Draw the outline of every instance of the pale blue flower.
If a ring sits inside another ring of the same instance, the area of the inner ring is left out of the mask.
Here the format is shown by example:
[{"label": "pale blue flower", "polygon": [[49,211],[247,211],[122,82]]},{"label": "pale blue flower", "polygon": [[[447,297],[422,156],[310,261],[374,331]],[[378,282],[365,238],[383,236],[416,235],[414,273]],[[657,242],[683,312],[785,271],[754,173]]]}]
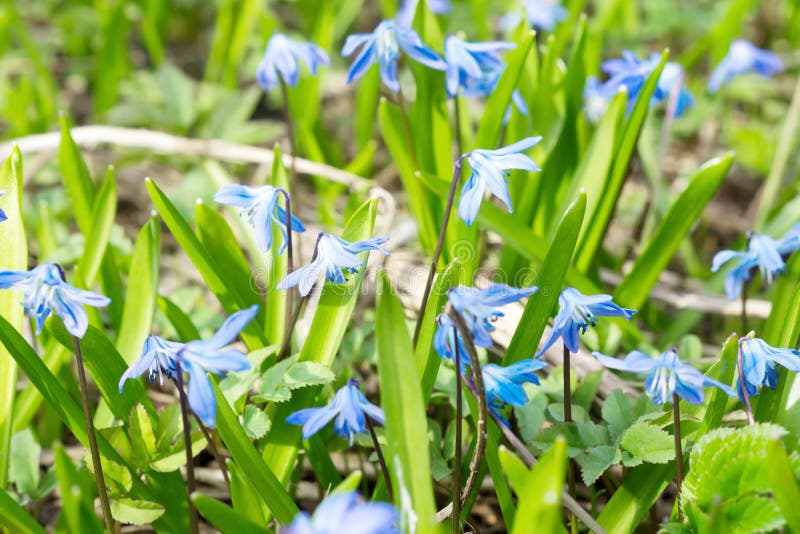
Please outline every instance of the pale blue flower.
[{"label": "pale blue flower", "polygon": [[369,402],[360,390],[358,380],[350,379],[347,385],[339,389],[330,404],[322,407],[302,409],[285,418],[287,423],[303,426],[303,439],[307,439],[314,435],[335,418],[334,431],[338,435],[349,439],[350,445],[353,444],[355,435],[367,432],[367,424],[366,417],[382,425],[384,424],[384,413],[381,408]]},{"label": "pale blue flower", "polygon": [[188,393],[187,398],[192,411],[210,428],[215,427],[216,415],[216,399],[207,373],[211,372],[218,375],[250,369],[250,364],[245,354],[237,350],[224,348],[232,342],[254,317],[259,309],[258,304],[232,314],[209,340],[197,340],[186,343],[171,342],[157,336],[149,336],[144,344],[142,354],[139,359],[130,366],[122,376],[119,383],[119,389],[121,393],[126,380],[137,378],[146,373],[151,382],[157,378],[163,382],[163,375],[171,378],[176,370],[176,360],[180,359],[182,371],[189,375]]},{"label": "pale blue flower", "polygon": [[[517,46],[513,43],[500,41],[469,43],[456,36],[449,36],[445,42],[446,80],[448,96],[454,97],[457,93],[460,86],[466,86],[471,80],[480,80],[486,74],[493,74],[497,71],[501,72],[505,66],[499,55],[501,51],[510,50]],[[499,74],[494,76],[495,85]]]},{"label": "pale blue flower", "polygon": [[319,66],[329,66],[329,58],[323,49],[313,43],[295,41],[281,33],[275,32],[267,43],[266,50],[257,68],[256,78],[260,86],[266,90],[280,86],[280,79],[289,86],[295,87],[299,79],[300,70],[298,59],[302,60],[308,67],[313,75],[316,75]]},{"label": "pale blue flower", "polygon": [[[395,19],[400,26],[410,27],[413,21],[419,1],[420,0],[401,0],[401,4]],[[427,5],[431,12],[438,15],[444,15],[449,14],[452,8],[450,0],[426,0]]]},{"label": "pale blue flower", "polygon": [[521,152],[529,149],[541,141],[541,136],[526,138],[508,146],[493,150],[476,149],[463,156],[467,161],[472,171],[471,175],[461,190],[461,196],[458,209],[459,216],[470,226],[475,219],[487,189],[505,204],[509,212],[513,212],[507,182],[508,170],[514,169],[532,171],[541,171],[531,158]]},{"label": "pale blue flower", "polygon": [[391,254],[380,245],[388,241],[388,237],[368,239],[351,243],[339,237],[321,231],[318,236],[314,254],[310,263],[290,273],[278,284],[277,289],[282,290],[298,286],[301,296],[306,296],[312,289],[320,275],[324,273],[326,279],[335,284],[341,284],[347,281],[345,274],[355,272],[364,264],[357,254],[367,251],[376,250],[386,255]]},{"label": "pale blue flower", "polygon": [[[461,91],[464,96],[471,97],[487,97],[491,95],[496,88],[505,66],[501,68],[489,71],[485,71],[481,77],[477,78],[468,77],[464,79]],[[516,88],[512,93],[512,97],[511,102],[506,109],[503,120],[503,125],[507,124],[511,117],[512,107],[516,107],[521,114],[527,116],[529,112],[524,97]]]},{"label": "pale blue flower", "polygon": [[546,367],[547,363],[541,360],[526,359],[505,367],[493,364],[483,366],[482,373],[487,401],[490,408],[505,425],[510,426],[509,422],[502,414],[502,410],[508,405],[520,407],[526,404],[529,400],[522,384],[529,383],[540,385],[539,377],[534,372]]},{"label": "pale blue flower", "polygon": [[771,284],[775,277],[784,272],[786,265],[784,259],[800,247],[800,223],[796,223],[783,237],[778,240],[766,235],[755,232],[748,232],[748,246],[745,252],[729,250],[722,250],[715,255],[712,261],[711,272],[716,272],[725,264],[732,260],[737,260],[735,267],[726,275],[725,284],[726,294],[730,300],[735,300],[741,293],[744,283],[750,279],[752,269],[757,266],[761,273],[762,278],[766,283]]},{"label": "pale blue flower", "polygon": [[525,0],[525,10],[528,21],[531,27],[535,29],[550,31],[554,30],[558,23],[568,19],[569,11],[556,0]]},{"label": "pale blue flower", "polygon": [[[658,81],[657,92],[661,98],[654,97],[655,102],[651,100],[651,105],[665,101],[668,101],[674,91],[678,92],[674,113],[674,117],[681,117],[683,113],[694,105],[694,97],[685,85],[685,73],[681,65],[675,62],[667,62],[664,67]],[[661,54],[654,54],[649,58],[654,70],[661,60]]]},{"label": "pale blue flower", "polygon": [[435,349],[441,358],[448,359],[455,363],[455,354],[456,342],[458,343],[459,359],[461,373],[465,375],[470,365],[470,358],[462,337],[455,324],[450,317],[443,313],[437,316],[437,321],[438,327],[434,334],[433,345]]},{"label": "pale blue flower", "polygon": [[623,308],[614,303],[611,295],[602,294],[594,295],[584,295],[575,288],[568,287],[563,290],[559,296],[559,311],[554,320],[553,327],[547,339],[537,355],[539,357],[560,338],[570,352],[575,353],[579,351],[580,334],[584,334],[589,326],[596,326],[599,316],[614,317],[624,317],[629,321],[637,310]]},{"label": "pale blue flower", "polygon": [[342,55],[348,57],[361,47],[361,51],[354,60],[348,72],[347,83],[351,83],[363,76],[373,63],[378,62],[383,83],[394,92],[399,92],[400,86],[397,74],[397,67],[401,50],[407,54],[410,58],[436,70],[446,70],[447,65],[431,48],[424,44],[419,36],[413,29],[399,24],[392,20],[384,20],[370,34],[356,34],[348,36],[342,50]]},{"label": "pale blue flower", "polygon": [[334,494],[324,498],[312,515],[305,512],[299,512],[289,526],[281,527],[279,534],[400,534],[399,525],[400,515],[392,504],[377,501],[367,502],[354,490],[342,493]]},{"label": "pale blue flower", "polygon": [[[742,358],[742,367],[746,388],[749,396],[757,395],[760,387],[765,386],[775,390],[778,382],[778,372],[776,363],[795,373],[800,372],[800,351],[787,348],[773,348],[761,339],[745,337],[739,340],[739,348]],[[741,387],[741,380],[736,380],[737,388],[740,398],[743,398]]]},{"label": "pale blue flower", "polygon": [[753,72],[764,77],[771,77],[783,71],[784,67],[782,62],[778,55],[770,51],[762,49],[743,39],[739,39],[732,42],[727,54],[713,71],[709,80],[707,89],[709,93],[715,93],[724,85],[730,82],[734,77],[747,72]]},{"label": "pale blue flower", "polygon": [[[286,222],[286,211],[279,203],[282,190],[269,185],[258,187],[251,187],[238,184],[227,184],[222,186],[213,198],[218,203],[240,208],[242,217],[246,217],[254,229],[256,241],[261,251],[266,252],[270,249],[272,242],[272,225],[276,224],[283,235],[283,239],[279,251],[280,255],[285,249],[288,242],[288,232]],[[301,233],[305,231],[305,227],[299,219],[292,215],[292,230]]]},{"label": "pale blue flower", "polygon": [[111,302],[109,298],[95,293],[74,287],[66,283],[62,269],[58,264],[44,263],[29,271],[18,271],[6,270],[0,271],[0,289],[8,289],[22,291],[24,295],[22,303],[26,315],[36,320],[37,329],[36,334],[40,334],[42,326],[52,310],[61,318],[67,331],[74,336],[82,338],[88,327],[88,317],[83,304],[95,307],[105,307]]},{"label": "pale blue flower", "polygon": [[657,358],[652,358],[639,351],[633,351],[623,360],[604,355],[598,352],[593,353],[602,365],[609,368],[639,374],[649,375],[645,381],[645,391],[652,401],[659,406],[672,401],[673,392],[691,404],[702,404],[704,399],[704,387],[716,387],[732,397],[736,397],[735,391],[727,385],[706,376],[690,365],[681,362],[675,349],[670,349]]},{"label": "pale blue flower", "polygon": [[583,91],[584,112],[590,122],[595,123],[599,121],[605,113],[611,100],[616,95],[616,90],[603,83],[600,83],[597,77],[593,76],[587,78],[586,86]]},{"label": "pale blue flower", "polygon": [[491,323],[504,315],[498,308],[531,295],[537,291],[537,287],[516,288],[500,283],[494,283],[482,289],[460,285],[448,291],[448,299],[453,306],[463,317],[467,326],[472,334],[475,345],[491,349],[493,343],[489,333],[495,329]]},{"label": "pale blue flower", "polygon": [[[0,210],[0,222],[7,220],[7,217],[5,213],[1,208]],[[4,190],[0,190],[0,197],[4,196],[6,193],[6,191]]]}]

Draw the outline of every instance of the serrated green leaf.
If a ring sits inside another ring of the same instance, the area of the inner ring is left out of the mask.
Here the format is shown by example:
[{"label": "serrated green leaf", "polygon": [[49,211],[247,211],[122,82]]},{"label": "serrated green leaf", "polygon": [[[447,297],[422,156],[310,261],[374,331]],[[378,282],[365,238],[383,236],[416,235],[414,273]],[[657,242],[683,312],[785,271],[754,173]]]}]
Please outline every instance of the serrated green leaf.
[{"label": "serrated green leaf", "polygon": [[634,399],[619,390],[614,390],[606,399],[602,408],[602,418],[608,423],[608,427],[613,438],[618,441],[629,427],[640,417],[646,413],[658,410],[649,399],[644,396]]},{"label": "serrated green leaf", "polygon": [[137,525],[143,525],[152,523],[164,514],[165,510],[164,506],[158,503],[148,501],[125,498],[121,498],[111,503],[111,510],[113,518],[122,523]]},{"label": "serrated green leaf", "polygon": [[[184,441],[182,438],[165,450],[161,450],[152,460],[148,466],[155,471],[166,473],[174,471],[186,464],[186,455],[185,450]],[[191,448],[193,457],[201,453],[207,447],[207,440],[200,431],[192,433],[191,440],[192,441]]]},{"label": "serrated green leaf", "polygon": [[604,473],[607,468],[620,462],[621,458],[621,454],[618,446],[602,445],[587,449],[574,458],[581,469],[581,475],[585,485],[590,486]]},{"label": "serrated green leaf", "polygon": [[242,425],[249,437],[254,440],[257,440],[263,437],[268,431],[271,425],[269,417],[261,410],[252,404],[248,404],[245,408],[244,412]]},{"label": "serrated green leaf", "polygon": [[643,462],[652,463],[666,463],[675,458],[674,439],[666,431],[647,423],[635,423],[623,434],[620,444],[621,448],[633,457],[629,459],[622,459],[626,466],[636,466]]},{"label": "serrated green leaf", "polygon": [[328,368],[316,362],[298,362],[288,368],[283,378],[283,383],[290,389],[296,389],[307,386],[327,384],[335,379],[335,374]]}]

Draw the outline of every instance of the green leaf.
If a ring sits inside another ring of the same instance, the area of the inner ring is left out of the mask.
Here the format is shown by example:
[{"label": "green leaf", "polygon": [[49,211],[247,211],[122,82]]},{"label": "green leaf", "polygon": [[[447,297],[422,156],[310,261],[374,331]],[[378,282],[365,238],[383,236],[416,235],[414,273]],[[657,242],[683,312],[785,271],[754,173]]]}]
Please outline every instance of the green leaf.
[{"label": "green leaf", "polygon": [[649,512],[654,502],[659,499],[673,477],[675,472],[675,468],[673,463],[659,465],[648,464],[635,468],[616,491],[603,509],[597,520],[608,532],[616,534],[629,534],[634,532],[639,526],[642,520]]},{"label": "green leaf", "polygon": [[602,414],[603,420],[607,422],[610,433],[615,440],[619,440],[628,428],[640,417],[646,413],[654,411],[657,409],[649,399],[645,396],[634,399],[619,390],[614,390],[606,399],[602,408]]},{"label": "green leaf", "polygon": [[59,169],[62,175],[65,187],[75,219],[82,233],[87,236],[91,231],[93,223],[91,218],[94,204],[95,190],[89,170],[78,147],[72,139],[67,118],[62,113],[59,118],[61,130],[61,141],[59,146],[58,159]]},{"label": "green leaf", "polygon": [[137,465],[148,465],[153,457],[157,455],[158,451],[156,438],[150,416],[145,409],[141,405],[137,405],[131,414],[130,418],[129,429],[133,458]]},{"label": "green leaf", "polygon": [[630,454],[633,458],[624,458],[623,463],[627,466],[636,466],[643,462],[652,463],[666,463],[675,458],[674,441],[673,437],[663,430],[653,425],[641,422],[633,425],[624,433],[620,444],[623,450]]},{"label": "green leaf", "polygon": [[561,292],[566,272],[571,262],[575,245],[582,225],[586,203],[586,196],[582,192],[564,214],[539,272],[534,281],[539,289],[528,301],[522,316],[503,359],[503,364],[507,365],[534,355],[548,320]]},{"label": "green leaf", "polygon": [[200,333],[188,315],[184,312],[172,301],[166,297],[159,295],[157,301],[159,308],[168,320],[177,333],[179,340],[185,342],[200,339]]},{"label": "green leaf", "polygon": [[800,532],[800,509],[798,505],[800,501],[800,485],[795,474],[795,470],[789,460],[785,447],[780,440],[771,440],[767,445],[767,456],[770,460],[763,465],[767,469],[773,495],[787,523],[793,532]]},{"label": "green leaf", "polygon": [[260,456],[248,437],[244,428],[242,427],[232,409],[216,384],[212,383],[217,401],[217,429],[233,458],[243,469],[243,473],[258,492],[266,504],[275,515],[279,522],[285,524],[290,523],[299,510],[296,505],[279,480]]},{"label": "green leaf", "polygon": [[[738,337],[733,333],[726,341],[722,349],[718,362],[708,371],[707,375],[725,384],[732,384],[737,365],[738,347]],[[711,388],[707,407],[701,425],[696,434],[697,439],[711,430],[719,427],[725,414],[727,404],[730,398],[724,391],[718,388]]]},{"label": "green leaf", "polygon": [[267,524],[270,513],[269,509],[262,498],[237,463],[232,461],[227,461],[231,485],[230,493],[232,505],[234,510],[241,515],[258,524]]},{"label": "green leaf", "polygon": [[533,524],[538,531],[545,532],[557,532],[563,529],[561,506],[561,496],[565,481],[567,460],[566,449],[566,442],[562,437],[554,441],[554,446],[540,458],[539,462],[526,475],[523,485],[516,488],[519,502],[526,504],[518,508],[511,531],[512,534],[521,534],[529,532]]},{"label": "green leaf", "polygon": [[[0,207],[8,218],[0,226],[0,270],[27,270],[28,252],[22,209],[23,177],[21,153],[16,145],[0,169],[0,189],[7,192],[0,199]],[[0,346],[0,451],[8,451],[12,433],[12,415],[17,383],[17,366],[15,361],[4,347]],[[6,318],[13,327],[22,332],[24,320],[24,309],[20,304],[22,296],[18,291],[0,291],[0,316]],[[6,488],[9,458],[9,454],[0,454],[0,488]]]},{"label": "green leaf", "polygon": [[378,299],[376,315],[376,333],[379,375],[382,395],[381,402],[386,418],[387,462],[393,475],[395,502],[401,509],[404,522],[409,520],[409,514],[415,514],[418,520],[417,532],[437,532],[438,528],[434,521],[435,510],[428,448],[418,446],[427,442],[426,426],[418,424],[425,419],[425,410],[418,381],[407,379],[419,375],[413,359],[404,356],[413,352],[404,311],[384,270],[380,272],[378,282]]},{"label": "green leaf", "polygon": [[733,162],[733,155],[729,154],[720,158],[716,158],[708,162],[694,175],[686,189],[676,198],[642,253],[636,260],[632,270],[623,280],[614,293],[615,301],[624,306],[638,309],[645,303],[650,292],[656,283],[660,274],[665,270],[675,252],[722,183]]},{"label": "green leaf", "polygon": [[615,446],[601,445],[587,449],[574,458],[581,469],[581,475],[585,485],[590,486],[604,473],[607,468],[620,462],[621,458],[621,454],[619,448]]},{"label": "green leaf", "polygon": [[45,534],[46,530],[39,525],[37,521],[28,514],[4,489],[0,489],[0,523],[11,532],[22,534]]},{"label": "green leaf", "polygon": [[85,470],[79,470],[60,444],[55,444],[54,453],[55,470],[62,502],[61,512],[66,521],[69,532],[103,532],[103,526],[94,509],[93,503],[97,493],[96,486]]},{"label": "green leaf", "polygon": [[[170,444],[166,449],[159,450],[158,454],[150,461],[149,466],[152,470],[164,473],[174,472],[186,463],[185,447],[182,433],[180,439],[174,443]],[[207,446],[207,440],[202,432],[198,431],[191,433],[191,446],[192,456],[194,457],[201,453]]]},{"label": "green leaf", "polygon": [[270,427],[271,423],[268,416],[261,410],[252,404],[248,404],[245,408],[243,418],[243,427],[248,436],[253,440],[257,440],[261,438],[266,434]]},{"label": "green leaf", "polygon": [[36,497],[40,479],[40,459],[41,447],[35,440],[30,428],[14,434],[11,441],[11,461],[9,465],[9,482],[15,484],[18,493]]},{"label": "green leaf", "polygon": [[268,533],[269,529],[254,522],[249,519],[222,502],[200,493],[194,493],[192,496],[192,501],[198,510],[210,523],[224,534],[231,534],[241,532],[246,532],[255,534]]},{"label": "green leaf", "polygon": [[86,235],[85,250],[77,265],[77,272],[82,286],[88,287],[97,276],[110,238],[116,214],[117,200],[115,175],[113,167],[109,167],[108,171],[94,202],[91,214],[92,220],[92,227]]},{"label": "green leaf", "polygon": [[111,503],[111,509],[112,515],[116,521],[136,525],[143,525],[152,523],[164,514],[165,509],[162,505],[154,502],[125,498],[121,498]]}]

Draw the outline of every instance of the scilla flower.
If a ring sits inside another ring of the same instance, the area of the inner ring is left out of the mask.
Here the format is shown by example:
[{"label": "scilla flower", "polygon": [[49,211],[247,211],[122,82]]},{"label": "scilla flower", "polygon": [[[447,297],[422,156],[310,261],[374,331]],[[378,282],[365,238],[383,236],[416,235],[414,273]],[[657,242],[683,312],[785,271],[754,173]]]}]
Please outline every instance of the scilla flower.
[{"label": "scilla flower", "polygon": [[[278,253],[283,253],[287,245],[288,235],[286,221],[287,215],[285,209],[279,205],[281,190],[269,185],[258,187],[252,187],[235,184],[226,184],[220,188],[213,198],[218,203],[240,208],[242,216],[247,218],[254,229],[257,244],[262,252],[266,252],[270,249],[272,242],[272,225],[276,224],[284,237]],[[305,228],[301,221],[293,215],[291,220],[292,230],[296,232],[304,232]]]},{"label": "scilla flower", "polygon": [[776,276],[784,272],[786,266],[784,258],[800,248],[800,223],[796,223],[783,237],[778,240],[766,235],[755,232],[748,232],[748,246],[745,252],[729,250],[722,250],[715,255],[712,261],[711,272],[716,272],[725,264],[733,260],[737,260],[735,267],[726,275],[725,282],[726,294],[730,300],[735,300],[741,293],[744,282],[750,280],[752,268],[758,267],[764,280],[770,285]]},{"label": "scilla flower", "polygon": [[302,409],[288,416],[285,422],[303,426],[303,438],[307,439],[315,434],[335,418],[334,429],[336,434],[349,439],[350,445],[352,445],[356,434],[365,433],[367,429],[366,416],[379,424],[384,425],[384,413],[382,409],[367,400],[359,388],[359,381],[355,379],[350,379],[347,385],[343,387],[336,393],[332,402],[328,405],[323,407]]},{"label": "scilla flower", "polygon": [[[0,210],[0,222],[7,220],[7,217],[5,213],[1,208]],[[2,190],[0,190],[0,197],[4,196],[6,193],[6,191]]]},{"label": "scilla flower", "polygon": [[320,232],[311,262],[287,275],[278,285],[277,289],[284,290],[298,285],[301,296],[308,295],[319,277],[323,273],[328,281],[338,284],[346,282],[345,274],[354,272],[364,264],[357,254],[371,250],[377,250],[389,256],[389,251],[380,246],[388,240],[388,238],[374,238],[352,243],[331,234]]},{"label": "scilla flower", "polygon": [[62,269],[58,264],[45,263],[29,271],[14,271],[8,270],[0,271],[0,289],[9,289],[25,292],[22,304],[27,315],[36,321],[38,335],[47,318],[53,310],[62,320],[66,329],[74,336],[82,338],[88,327],[88,317],[83,305],[98,307],[106,307],[110,302],[110,298],[88,291],[76,288],[66,283]]},{"label": "scilla flower", "polygon": [[176,360],[180,358],[181,368],[189,375],[188,402],[193,412],[210,428],[215,427],[216,413],[216,399],[207,373],[211,372],[218,375],[250,369],[250,364],[245,354],[235,349],[224,349],[232,342],[254,317],[258,310],[258,304],[246,309],[232,314],[209,340],[197,340],[184,343],[171,342],[156,336],[151,336],[145,341],[142,355],[121,377],[119,387],[121,393],[126,380],[136,378],[146,373],[152,382],[158,377],[163,382],[163,376],[172,377],[176,369]]},{"label": "scilla flower", "polygon": [[[765,386],[775,390],[778,380],[778,372],[776,363],[795,373],[800,372],[800,351],[787,348],[773,348],[761,339],[745,337],[739,340],[739,348],[742,358],[742,367],[745,385],[748,393],[751,397],[758,394],[759,388]],[[737,389],[740,397],[742,399],[741,380],[737,380]]]},{"label": "scilla flower", "polygon": [[489,407],[502,422],[509,426],[511,426],[501,412],[508,405],[519,407],[525,405],[529,399],[522,385],[527,382],[540,385],[539,377],[534,373],[547,365],[543,360],[526,359],[506,367],[490,364],[485,365],[482,369],[485,391]]},{"label": "scilla flower", "polygon": [[500,283],[494,283],[482,289],[460,285],[448,291],[448,298],[453,307],[461,314],[472,334],[474,343],[478,346],[489,348],[493,346],[490,333],[494,328],[491,323],[505,315],[497,308],[531,295],[537,291],[537,287],[516,288]]},{"label": "scilla flower", "polygon": [[[469,83],[470,79],[479,80],[487,73],[492,74],[496,71],[502,72],[504,64],[499,55],[501,51],[510,50],[517,46],[513,43],[496,41],[490,42],[469,43],[456,36],[450,36],[445,40],[446,81],[448,94],[451,98],[455,96],[460,86],[465,86]],[[499,74],[494,76],[495,85]]]},{"label": "scilla flower", "polygon": [[531,28],[549,31],[554,30],[558,23],[565,20],[569,14],[568,10],[556,0],[526,0],[524,5],[527,18]]},{"label": "scilla flower", "polygon": [[460,369],[462,374],[466,374],[467,370],[470,365],[469,355],[464,344],[464,341],[451,318],[442,312],[437,318],[438,327],[434,334],[433,345],[440,357],[451,360],[455,365],[455,357],[456,343],[458,343]]},{"label": "scilla flower", "polygon": [[472,174],[462,188],[458,211],[460,217],[470,226],[475,219],[487,189],[505,204],[509,212],[513,212],[507,182],[508,171],[514,169],[532,171],[541,171],[531,158],[521,152],[529,149],[541,141],[541,136],[524,138],[511,145],[494,150],[475,149],[464,156],[472,170]]},{"label": "scilla flower", "polygon": [[[477,78],[468,77],[463,80],[462,95],[470,97],[488,97],[493,93],[506,66],[500,68],[489,71],[485,71],[481,77]],[[506,109],[503,120],[503,125],[507,124],[510,119],[513,105],[523,115],[527,116],[529,112],[527,104],[519,90],[515,89],[512,93],[511,102]]]},{"label": "scilla flower", "polygon": [[738,39],[731,44],[729,51],[712,73],[707,88],[709,93],[716,93],[724,85],[730,82],[734,77],[747,72],[753,72],[764,77],[771,77],[783,71],[783,64],[780,58],[773,52],[761,49],[746,40]]},{"label": "scilla flower", "polygon": [[[674,92],[677,92],[674,114],[675,117],[681,117],[683,113],[694,105],[694,97],[684,83],[685,77],[685,73],[681,65],[675,62],[669,62],[665,64],[658,81],[658,91],[660,98],[654,98],[650,105],[668,100]],[[652,54],[650,60],[655,70],[661,59],[661,54]]]},{"label": "scilla flower", "polygon": [[704,399],[704,387],[718,387],[731,397],[736,397],[735,391],[730,387],[706,376],[690,365],[681,362],[675,349],[670,349],[657,358],[652,358],[639,351],[633,351],[623,360],[607,356],[597,352],[593,353],[602,365],[608,368],[639,374],[645,374],[649,375],[645,381],[645,391],[654,403],[660,406],[667,402],[671,402],[674,394],[693,404],[702,404]]},{"label": "scilla flower", "polygon": [[537,355],[539,357],[560,338],[570,352],[575,353],[579,351],[580,334],[584,333],[589,326],[595,326],[599,316],[614,317],[625,317],[628,321],[637,311],[623,308],[614,303],[611,296],[603,294],[595,295],[584,295],[575,288],[568,287],[563,290],[559,296],[559,311],[554,320],[554,324],[549,336]]},{"label": "scilla flower", "polygon": [[415,31],[392,20],[384,20],[369,34],[356,34],[348,36],[342,50],[342,55],[348,57],[361,47],[361,51],[354,60],[348,72],[347,83],[351,83],[363,76],[373,63],[379,62],[381,78],[386,86],[395,93],[401,89],[397,75],[397,66],[401,50],[405,52],[409,57],[431,68],[438,70],[446,70],[446,64],[433,50],[423,43],[420,37]]},{"label": "scilla flower", "polygon": [[319,505],[312,516],[305,512],[299,512],[289,526],[281,527],[280,534],[400,534],[398,524],[400,517],[398,512],[392,504],[381,502],[366,502],[355,490],[327,496]]},{"label": "scilla flower", "polygon": [[312,74],[316,75],[319,66],[329,66],[329,59],[325,51],[315,44],[295,41],[281,33],[275,32],[267,43],[265,52],[257,68],[256,78],[259,84],[263,89],[268,90],[279,86],[281,78],[287,85],[294,87],[298,83],[300,71],[298,59],[306,63]]},{"label": "scilla flower", "polygon": [[583,91],[583,108],[587,118],[590,122],[595,123],[599,121],[605,113],[611,100],[616,95],[616,90],[604,84],[599,82],[598,78],[594,76],[587,77],[586,85]]}]

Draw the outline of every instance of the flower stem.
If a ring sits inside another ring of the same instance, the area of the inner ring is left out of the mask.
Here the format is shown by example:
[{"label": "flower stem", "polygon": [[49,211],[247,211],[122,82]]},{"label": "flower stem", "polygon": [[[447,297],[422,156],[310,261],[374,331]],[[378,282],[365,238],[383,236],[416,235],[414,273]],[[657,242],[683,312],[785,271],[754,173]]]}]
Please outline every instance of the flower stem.
[{"label": "flower stem", "polygon": [[739,344],[737,358],[737,365],[739,377],[741,394],[745,409],[748,422],[748,425],[753,425],[755,422],[749,395],[746,385],[746,382],[743,370],[743,363],[742,359],[743,357],[741,347],[741,341],[747,338],[745,337],[740,339]]},{"label": "flower stem", "polygon": [[[286,314],[284,338],[278,358],[280,360],[286,357],[291,349],[291,336],[296,321],[296,317],[291,322],[293,302],[293,292],[291,288],[287,291],[286,298]],[[287,230],[287,275],[292,273],[294,264],[293,259],[292,224],[291,198],[289,192],[280,188],[279,191],[283,194],[285,201],[286,224]],[[292,160],[294,166],[294,154]]]},{"label": "flower stem", "polygon": [[186,485],[188,502],[190,514],[190,530],[192,534],[198,534],[198,516],[197,511],[192,501],[191,497],[196,488],[196,484],[193,465],[193,460],[191,436],[191,432],[188,403],[184,389],[183,373],[181,366],[181,356],[179,353],[175,360],[175,371],[178,388],[182,418],[184,443],[186,454]]},{"label": "flower stem", "polygon": [[86,427],[90,447],[90,451],[104,520],[107,529],[110,534],[115,532],[114,523],[110,508],[109,502],[94,425],[90,409],[86,375],[79,338],[73,335],[74,348],[77,362],[77,367]]},{"label": "flower stem", "polygon": [[224,481],[230,492],[230,481],[224,457],[219,453],[210,430],[205,425],[197,415],[193,413],[194,418],[206,439],[208,446],[218,465]]},{"label": "flower stem", "polygon": [[[571,353],[565,343],[563,346],[563,391],[564,413],[564,421],[568,424],[573,422],[572,416],[571,395],[571,370],[570,365]],[[576,495],[575,482],[575,474],[571,460],[567,459],[567,474],[568,488],[570,494],[574,499]],[[578,523],[574,514],[570,514],[570,530],[572,534],[577,534],[578,530]]]},{"label": "flower stem", "polygon": [[413,342],[414,347],[416,347],[431,291],[438,264],[444,245],[445,238],[457,186],[459,182],[461,166],[464,156],[461,156],[456,162],[441,227],[433,257],[431,263],[422,300],[419,311],[414,333]]},{"label": "flower stem", "polygon": [[741,316],[742,332],[744,336],[748,332],[747,327],[747,302],[750,284],[750,280],[745,280],[742,285],[741,298]]},{"label": "flower stem", "polygon": [[461,530],[461,474],[462,452],[462,387],[461,364],[461,358],[458,340],[458,330],[456,325],[453,326],[454,344],[454,358],[456,377],[456,395],[455,442],[453,476],[453,497],[452,530],[453,534],[458,534]]},{"label": "flower stem", "polygon": [[454,103],[454,118],[456,134],[457,151],[459,155],[463,153],[463,144],[461,126],[460,94],[457,93],[453,99]]},{"label": "flower stem", "polygon": [[367,415],[365,415],[365,423],[373,442],[378,460],[389,496],[390,500],[394,501],[392,486],[388,468],[379,442],[372,423],[371,418]]},{"label": "flower stem", "polygon": [[[680,400],[677,393],[673,393],[673,410],[674,432],[674,443],[675,451],[677,499],[680,499],[681,490],[684,477],[683,466],[683,460],[681,440],[680,413],[679,402]],[[682,513],[679,505],[678,508],[679,521],[682,521]]]},{"label": "flower stem", "polygon": [[285,119],[287,127],[287,134],[289,138],[291,154],[291,163],[290,188],[296,177],[296,159],[297,149],[294,128],[294,124],[291,115],[288,96],[288,89],[286,84],[281,77],[280,82],[283,100],[283,104]]}]

